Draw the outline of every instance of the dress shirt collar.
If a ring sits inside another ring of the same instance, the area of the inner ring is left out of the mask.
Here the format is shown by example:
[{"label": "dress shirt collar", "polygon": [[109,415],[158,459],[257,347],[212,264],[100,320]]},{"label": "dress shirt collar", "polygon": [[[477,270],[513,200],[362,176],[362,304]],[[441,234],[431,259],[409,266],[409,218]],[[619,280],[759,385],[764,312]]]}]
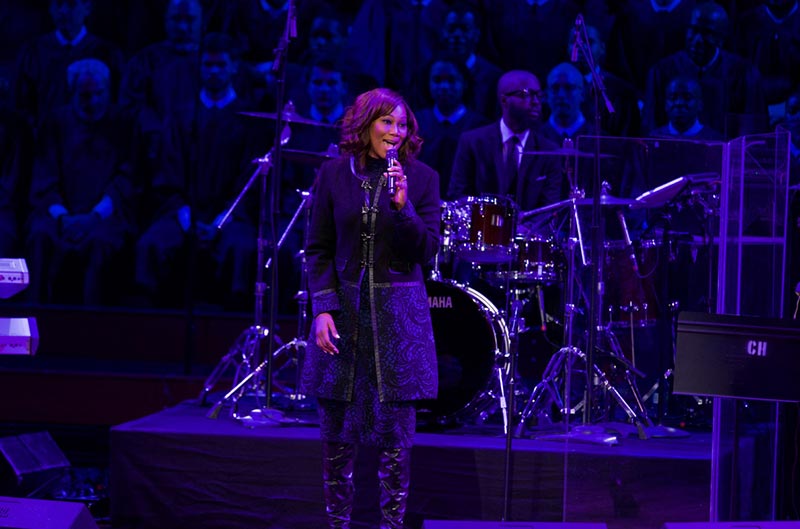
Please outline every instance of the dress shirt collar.
[{"label": "dress shirt collar", "polygon": [[211,98],[205,89],[202,89],[200,93],[200,99],[204,106],[209,109],[214,108],[221,109],[227,106],[237,98],[237,95],[233,87],[229,86],[228,89],[222,98],[215,100]]},{"label": "dress shirt collar", "polygon": [[573,123],[566,127],[562,127],[556,123],[552,114],[549,118],[549,123],[558,134],[562,136],[565,135],[570,138],[574,138],[576,131],[582,127],[586,122],[585,118],[581,111]]},{"label": "dress shirt collar", "polygon": [[[500,127],[502,139],[503,144],[505,144],[511,136],[516,134],[510,130],[501,117],[500,123]],[[526,143],[530,132],[529,128],[524,131],[515,135],[520,139],[519,145],[523,147]]]},{"label": "dress shirt collar", "polygon": [[777,24],[779,24],[786,20],[790,17],[795,14],[798,9],[798,3],[799,2],[795,1],[791,9],[785,16],[780,18],[776,17],[768,5],[765,4],[761,6],[766,12],[769,17]]},{"label": "dress shirt collar", "polygon": [[651,0],[652,9],[656,12],[671,12],[680,4],[681,0],[674,0],[666,5],[659,5],[655,0]]},{"label": "dress shirt collar", "polygon": [[439,110],[438,106],[434,105],[433,112],[435,117],[439,123],[446,121],[452,124],[454,124],[460,120],[466,113],[467,109],[462,103],[451,115],[446,116]]},{"label": "dress shirt collar", "polygon": [[703,128],[703,125],[699,122],[699,118],[689,129],[682,133],[673,127],[671,121],[668,125],[668,129],[670,134],[674,136],[687,137],[692,137],[698,135]]},{"label": "dress shirt collar", "polygon": [[85,26],[83,26],[77,35],[71,40],[67,40],[62,33],[58,30],[55,31],[56,38],[61,45],[62,46],[68,46],[75,47],[85,38],[87,34],[87,30]]},{"label": "dress shirt collar", "polygon": [[282,5],[278,7],[274,7],[266,0],[260,0],[260,4],[263,11],[271,14],[274,16],[287,11],[289,6],[289,0],[286,0]]},{"label": "dress shirt collar", "polygon": [[309,117],[316,121],[322,122],[333,123],[342,117],[344,113],[344,107],[340,102],[333,110],[333,111],[326,115],[323,115],[316,106],[312,105],[309,110]]}]

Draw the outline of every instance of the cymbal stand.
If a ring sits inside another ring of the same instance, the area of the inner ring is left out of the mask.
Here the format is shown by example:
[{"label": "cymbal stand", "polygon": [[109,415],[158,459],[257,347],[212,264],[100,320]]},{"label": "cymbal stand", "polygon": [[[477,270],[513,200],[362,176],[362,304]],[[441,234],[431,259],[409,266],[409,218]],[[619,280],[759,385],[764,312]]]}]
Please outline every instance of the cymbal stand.
[{"label": "cymbal stand", "polygon": [[[607,326],[602,326],[598,332],[598,340],[607,343],[609,349],[607,353],[615,363],[621,365],[624,370],[624,380],[629,389],[634,402],[635,408],[627,403],[617,388],[610,383],[606,374],[595,365],[594,369],[601,387],[610,393],[636,427],[640,438],[645,440],[648,436],[643,428],[653,426],[644,406],[642,397],[635,379],[635,375],[642,378],[646,375],[634,366],[636,365],[624,356],[621,344],[611,329]],[[598,349],[601,349],[601,343],[598,343]]]},{"label": "cymbal stand", "polygon": [[[587,374],[586,396],[590,394],[595,384],[610,395],[637,427],[640,437],[644,437],[644,426],[650,425],[638,394],[638,390],[631,377],[631,373],[642,374],[633,366],[627,362],[616,339],[607,328],[599,328],[599,337],[606,339],[614,352],[612,356],[626,367],[626,378],[636,399],[639,414],[633,409],[609,380],[606,374],[586,354],[573,344],[574,317],[577,310],[574,302],[576,277],[575,246],[579,245],[582,249],[582,242],[579,217],[575,201],[572,200],[570,211],[570,235],[568,239],[569,253],[566,284],[565,327],[565,345],[552,356],[545,369],[542,381],[534,387],[528,402],[522,412],[516,430],[517,435],[522,435],[527,420],[535,415],[548,418],[548,408],[551,403],[555,405],[563,417],[568,436],[573,436],[569,431],[569,417],[578,407],[572,408],[570,401],[571,395],[572,369],[576,361],[581,361]],[[603,444],[615,443],[616,440],[602,435],[598,440],[581,432],[573,438],[583,441],[596,442]],[[591,398],[585,398],[582,404],[588,408],[591,404]],[[584,409],[584,416],[591,417],[591,409]],[[583,267],[587,265],[585,254],[581,252]],[[558,392],[563,384],[564,390],[563,396]]]},{"label": "cymbal stand", "polygon": [[[263,289],[263,282],[257,281],[255,292],[255,301],[254,324],[244,331],[207,378],[200,393],[201,404],[205,405],[210,392],[231,365],[235,366],[235,373],[234,384],[238,383],[243,375],[249,373],[256,357],[261,339],[269,334],[268,330],[261,325],[262,317]],[[265,179],[272,168],[272,162],[273,148],[265,156],[252,161],[258,165],[229,208],[223,215],[215,227],[219,232],[232,218],[233,213],[258,178]],[[259,269],[263,259],[263,248],[262,229],[259,224],[259,234],[257,238]],[[281,142],[285,144],[290,138],[290,131],[287,126],[283,131]]]},{"label": "cymbal stand", "polygon": [[[582,264],[586,264],[581,237],[580,222],[576,204],[574,198],[570,205],[570,231],[568,239],[569,257],[567,262],[566,295],[564,333],[565,345],[552,356],[544,371],[542,381],[537,384],[532,391],[529,399],[521,414],[516,430],[516,435],[522,435],[527,420],[537,412],[547,413],[544,409],[546,404],[554,403],[564,415],[566,422],[570,414],[571,369],[576,359],[585,356],[573,343],[573,330],[576,307],[573,302],[574,298],[576,245],[581,248]],[[563,397],[558,393],[561,382],[560,373],[564,371],[563,381],[565,388]]]},{"label": "cymbal stand", "polygon": [[[230,367],[234,366],[234,389],[222,398],[208,414],[208,418],[216,418],[222,405],[230,399],[238,400],[248,387],[242,386],[242,382],[246,381],[250,384],[249,388],[257,394],[260,386],[260,380],[252,375],[261,373],[264,362],[253,369],[253,365],[259,357],[261,342],[269,334],[268,330],[259,325],[253,325],[241,333],[229,351],[221,360],[206,380],[201,393],[202,403],[206,402],[207,396]],[[302,337],[305,330],[306,301],[308,296],[302,287],[296,298],[301,301],[301,307],[299,311],[298,336],[286,344],[282,344],[278,335],[273,335],[276,342],[280,347],[271,354],[274,363],[285,353],[294,348],[294,364],[298,364],[299,349],[307,346]],[[299,191],[302,199],[288,224],[277,243],[277,250],[280,250],[303,211],[308,215],[308,206],[311,195],[311,191]],[[303,397],[296,392],[299,385],[295,384],[295,392],[290,398],[298,403]],[[305,276],[305,254],[301,252],[303,263],[301,278],[301,285]],[[272,391],[271,384],[276,384],[273,380],[267,387],[267,391]],[[265,264],[265,268],[270,268],[271,258]],[[265,156],[262,163],[269,164],[269,159]],[[280,387],[282,392],[289,392],[288,388]],[[234,407],[232,411],[233,417],[237,413]]]},{"label": "cymbal stand", "polygon": [[[305,250],[307,243],[307,238],[310,221],[310,206],[312,195],[311,190],[305,191],[297,190],[302,199],[279,240],[277,244],[278,250],[282,247],[288,235],[297,221],[301,212],[304,212],[303,246],[297,255],[301,260],[300,277],[300,290],[293,296],[298,302],[297,336],[294,340],[299,346],[294,348],[295,354],[290,360],[293,364],[296,370],[294,390],[289,397],[291,406],[300,406],[306,395],[299,393],[300,381],[300,348],[305,349],[306,343],[303,338],[308,335],[308,310],[309,296],[307,288],[308,267]],[[267,269],[271,264],[271,258],[266,263]]]},{"label": "cymbal stand", "polygon": [[[238,409],[238,401],[245,393],[248,387],[254,387],[258,385],[258,380],[266,367],[272,362],[268,356],[243,378],[219,401],[213,405],[211,409],[205,416],[211,419],[217,419],[224,405],[230,403],[231,405],[231,416],[235,419],[241,419],[245,416],[239,414]],[[272,422],[279,423],[283,420],[283,414],[277,410],[267,408],[258,410],[258,415]],[[296,338],[279,347],[272,355],[273,359],[279,356],[286,350],[293,348],[297,349],[306,346],[305,342]],[[255,339],[247,343],[250,347],[250,351],[257,351],[259,339]],[[256,416],[256,409],[251,414]]]},{"label": "cymbal stand", "polygon": [[504,422],[506,438],[504,464],[504,496],[502,520],[507,522],[510,510],[511,482],[511,465],[512,443],[514,434],[513,419],[516,415],[515,410],[515,402],[516,380],[518,376],[517,369],[519,346],[519,335],[527,331],[524,318],[522,315],[526,300],[518,289],[507,289],[507,296],[510,297],[509,312],[510,361],[507,385],[506,398],[501,394],[501,406],[504,410]]}]

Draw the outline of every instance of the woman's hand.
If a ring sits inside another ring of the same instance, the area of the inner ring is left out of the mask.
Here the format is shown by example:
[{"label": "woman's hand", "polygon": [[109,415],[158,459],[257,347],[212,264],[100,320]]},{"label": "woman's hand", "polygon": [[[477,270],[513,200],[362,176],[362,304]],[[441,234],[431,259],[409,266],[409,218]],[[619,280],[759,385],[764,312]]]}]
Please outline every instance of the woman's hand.
[{"label": "woman's hand", "polygon": [[391,204],[393,205],[394,209],[399,210],[403,208],[407,199],[407,180],[402,167],[397,159],[392,159],[392,166],[387,170],[386,177],[389,178],[390,174],[394,176],[395,186],[395,192],[394,196],[390,197]]},{"label": "woman's hand", "polygon": [[325,312],[316,316],[314,324],[316,344],[325,352],[331,354],[338,354],[340,350],[333,344],[333,339],[339,339],[339,335],[337,331],[332,317],[330,313]]}]

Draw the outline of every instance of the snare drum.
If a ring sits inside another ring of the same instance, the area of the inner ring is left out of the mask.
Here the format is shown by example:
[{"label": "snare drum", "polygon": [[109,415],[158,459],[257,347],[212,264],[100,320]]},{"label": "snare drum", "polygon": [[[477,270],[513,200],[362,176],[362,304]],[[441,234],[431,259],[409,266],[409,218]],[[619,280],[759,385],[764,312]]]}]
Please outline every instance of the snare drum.
[{"label": "snare drum", "polygon": [[456,252],[461,259],[480,264],[502,263],[510,261],[513,255],[513,240],[516,229],[517,209],[514,201],[506,197],[490,196],[466,197],[455,202],[455,220],[454,241]]},{"label": "snare drum", "polygon": [[609,241],[605,243],[605,261],[604,268],[605,284],[604,305],[609,325],[613,327],[642,327],[654,325],[659,314],[659,306],[656,288],[656,273],[658,264],[660,245],[657,240],[647,239],[634,243],[634,254],[636,258],[636,270],[628,247],[624,241]]}]

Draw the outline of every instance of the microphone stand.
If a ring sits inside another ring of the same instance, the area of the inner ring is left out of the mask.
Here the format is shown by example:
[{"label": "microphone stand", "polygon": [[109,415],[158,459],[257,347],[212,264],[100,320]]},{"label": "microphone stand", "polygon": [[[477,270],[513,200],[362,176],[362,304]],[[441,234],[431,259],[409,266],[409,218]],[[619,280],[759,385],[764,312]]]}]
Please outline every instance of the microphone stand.
[{"label": "microphone stand", "polygon": [[[276,48],[272,69],[276,82],[276,105],[277,113],[273,150],[273,177],[269,194],[270,200],[270,241],[272,252],[269,282],[269,329],[274,333],[276,326],[278,271],[278,246],[275,242],[276,234],[277,213],[280,203],[280,184],[282,176],[282,146],[281,135],[284,125],[283,109],[285,94],[286,65],[290,40],[297,37],[296,23],[295,2],[290,0],[288,5],[286,26]],[[263,279],[265,264],[261,239],[259,238],[257,278],[257,299],[259,294],[263,295],[264,284]],[[264,203],[267,191],[266,176],[261,182],[259,221],[259,234],[267,219]],[[272,402],[272,363],[270,360],[267,364],[266,379],[266,408],[270,410]],[[267,340],[266,359],[272,359],[273,347],[272,340]]]},{"label": "microphone stand", "polygon": [[[584,59],[590,71],[592,79],[592,91],[594,98],[595,150],[592,194],[593,192],[592,213],[592,219],[590,227],[590,234],[592,245],[591,294],[590,292],[589,327],[586,355],[586,365],[594,366],[594,353],[597,341],[600,311],[598,306],[602,298],[603,285],[602,278],[602,267],[604,247],[603,240],[601,208],[600,200],[602,188],[600,165],[600,138],[601,122],[600,99],[601,95],[605,107],[610,114],[616,112],[607,96],[603,81],[596,68],[596,64],[589,45],[589,41],[582,15],[578,14],[577,23],[580,29],[575,33],[575,48]],[[591,367],[586,369],[586,392],[583,418],[585,424],[591,422],[593,376]]]},{"label": "microphone stand", "polygon": [[[281,176],[282,146],[289,141],[290,132],[284,110],[286,63],[290,38],[296,38],[295,3],[290,0],[287,15],[285,30],[276,47],[272,69],[276,82],[276,123],[274,145],[265,157],[253,161],[259,165],[232,206],[225,214],[218,227],[223,226],[242,197],[258,176],[259,186],[259,211],[257,231],[257,260],[254,299],[254,324],[240,336],[236,347],[225,357],[206,382],[201,395],[204,401],[211,388],[227,365],[233,362],[243,349],[240,369],[245,368],[250,372],[208,412],[207,418],[216,419],[223,405],[229,401],[233,402],[232,416],[237,419],[246,419],[238,413],[238,399],[242,396],[247,384],[257,384],[257,378],[265,369],[265,408],[253,410],[252,418],[267,419],[267,424],[280,424],[285,420],[282,411],[272,409],[273,359],[288,347],[300,347],[304,345],[299,338],[283,345],[273,354],[273,340],[266,340],[266,352],[261,362],[253,369],[252,364],[263,340],[271,332],[275,337],[277,297],[277,264],[279,245],[275,243],[277,238],[276,225]],[[268,243],[271,248],[269,285],[264,282],[265,256],[265,247]],[[267,328],[263,324],[264,292],[269,290],[269,320]],[[267,221],[267,197],[269,197],[269,240],[264,239],[264,232]],[[268,196],[267,175],[271,169],[273,176]],[[237,379],[241,373],[237,371]]]}]

